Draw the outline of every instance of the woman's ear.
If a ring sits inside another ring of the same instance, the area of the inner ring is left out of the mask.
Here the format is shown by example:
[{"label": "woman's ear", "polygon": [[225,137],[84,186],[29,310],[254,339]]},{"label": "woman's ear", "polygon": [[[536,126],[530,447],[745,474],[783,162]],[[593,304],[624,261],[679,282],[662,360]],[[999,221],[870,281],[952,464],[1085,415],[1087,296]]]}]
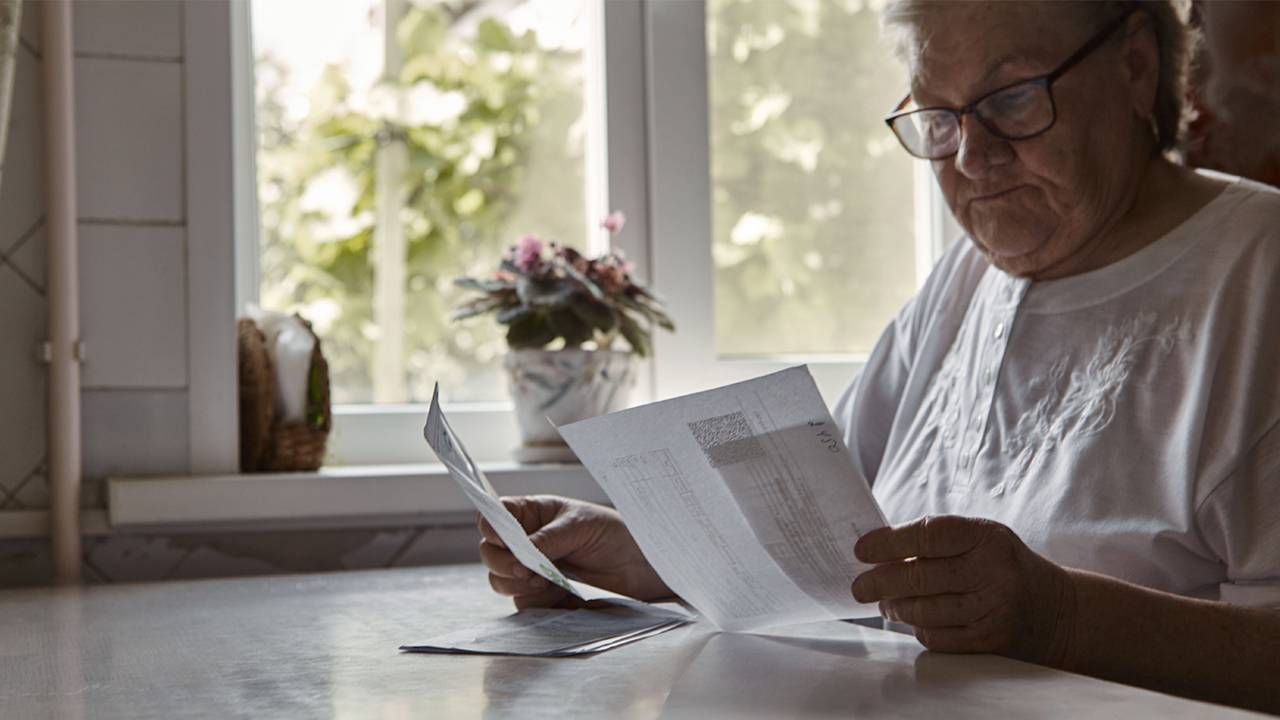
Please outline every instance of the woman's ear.
[{"label": "woman's ear", "polygon": [[1124,34],[1123,59],[1124,76],[1128,84],[1133,111],[1137,117],[1151,121],[1155,115],[1155,103],[1160,77],[1160,48],[1154,21],[1146,12],[1139,11],[1132,14],[1127,21]]}]

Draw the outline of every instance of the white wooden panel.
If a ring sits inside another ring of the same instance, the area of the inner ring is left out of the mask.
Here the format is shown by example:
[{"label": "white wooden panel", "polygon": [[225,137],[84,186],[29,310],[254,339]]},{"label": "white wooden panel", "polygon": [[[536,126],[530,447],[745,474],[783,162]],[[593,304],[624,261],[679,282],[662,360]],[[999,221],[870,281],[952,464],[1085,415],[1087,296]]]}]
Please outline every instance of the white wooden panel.
[{"label": "white wooden panel", "polygon": [[[627,222],[623,230],[611,239],[613,247],[622,250],[635,265],[635,274],[646,283],[653,277],[649,214],[646,106],[644,8],[640,0],[603,0],[603,51],[605,59],[605,92],[607,184],[608,207],[626,212]],[[654,360],[648,359],[642,363],[632,402],[646,402],[654,399]]]},{"label": "white wooden panel", "polygon": [[44,292],[46,285],[47,245],[45,227],[42,223],[15,247],[10,247],[8,259],[10,264],[22,274],[24,278],[38,288],[40,292]]},{"label": "white wooden panel", "polygon": [[[190,477],[114,478],[109,479],[109,513],[112,527],[142,527],[234,525],[241,527],[295,527],[321,519],[329,528],[355,524],[380,525],[414,524],[429,516],[448,515],[468,523],[476,511],[440,464],[324,469],[314,473],[286,473]],[[607,497],[583,466],[519,466],[508,463],[483,465],[485,473],[500,494],[550,493],[607,503]]]},{"label": "white wooden panel", "polygon": [[238,467],[238,429],[235,314],[235,272],[234,113],[231,5],[223,0],[205,0],[184,5],[186,181],[188,290],[189,361],[190,473],[234,472]]},{"label": "white wooden panel", "polygon": [[10,489],[15,488],[41,461],[45,453],[45,368],[35,360],[35,347],[45,336],[46,308],[44,299],[7,266],[0,262],[0,485]]},{"label": "white wooden panel", "polygon": [[181,4],[175,0],[83,0],[74,4],[74,45],[77,54],[98,54],[169,59],[179,59],[182,53],[181,34]]},{"label": "white wooden panel", "polygon": [[[0,512],[0,540],[27,539],[41,539],[46,546],[50,531],[49,512],[45,510],[10,510]],[[109,534],[106,510],[83,510],[81,514],[81,534],[92,536],[103,536]],[[0,570],[6,574],[0,577],[0,588],[6,587],[7,574],[12,571],[12,563],[8,563]],[[15,558],[5,558],[11,561]]]},{"label": "white wooden panel", "polygon": [[9,130],[3,162],[3,172],[0,176],[0,252],[5,252],[43,216],[45,210],[44,137],[44,107],[40,63],[28,51],[20,49],[16,65]]},{"label": "white wooden panel", "polygon": [[185,260],[182,228],[84,224],[80,226],[80,271],[82,340],[86,343],[87,357],[83,369],[84,388],[181,388],[187,385],[187,362]]},{"label": "white wooden panel", "polygon": [[181,64],[90,58],[76,59],[76,77],[78,177],[77,188],[81,218],[180,222],[183,218],[182,71]]},{"label": "white wooden panel", "polygon": [[155,475],[185,472],[188,460],[187,437],[187,397],[184,391],[102,390],[87,390],[82,393],[83,411],[83,468],[86,484],[109,476],[128,475]]}]

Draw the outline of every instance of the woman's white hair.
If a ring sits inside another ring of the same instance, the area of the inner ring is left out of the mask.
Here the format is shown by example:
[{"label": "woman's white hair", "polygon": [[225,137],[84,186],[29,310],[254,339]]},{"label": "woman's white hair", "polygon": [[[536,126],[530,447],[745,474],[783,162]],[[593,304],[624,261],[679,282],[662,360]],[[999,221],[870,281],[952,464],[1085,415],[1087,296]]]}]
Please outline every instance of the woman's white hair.
[{"label": "woman's white hair", "polygon": [[[1189,59],[1193,53],[1195,37],[1186,22],[1189,4],[1186,0],[1042,0],[1078,17],[1081,25],[1087,28],[1096,28],[1133,6],[1147,13],[1152,22],[1159,48],[1159,76],[1152,116],[1158,152],[1170,150],[1177,145],[1185,125],[1187,112],[1184,105]],[[955,0],[890,0],[883,9],[882,24],[902,59],[911,59],[922,50],[927,38],[919,37],[919,27],[922,19],[939,6]]]}]

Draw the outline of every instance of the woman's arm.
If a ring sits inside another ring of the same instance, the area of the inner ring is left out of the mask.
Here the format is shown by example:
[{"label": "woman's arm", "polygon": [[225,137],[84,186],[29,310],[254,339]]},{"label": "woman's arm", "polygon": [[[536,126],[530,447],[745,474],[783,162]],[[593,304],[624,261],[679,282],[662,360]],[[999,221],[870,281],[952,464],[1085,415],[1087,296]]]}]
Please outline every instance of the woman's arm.
[{"label": "woman's arm", "polygon": [[1062,669],[1191,698],[1280,714],[1280,609],[1253,608],[1187,598],[1144,588],[1108,577],[1079,570],[1067,570],[1073,590],[1074,610],[1064,654],[1056,665]]},{"label": "woman's arm", "polygon": [[860,539],[855,549],[859,558],[876,566],[858,577],[851,588],[856,600],[879,603],[884,617],[915,626],[917,637],[928,649],[945,652],[992,652],[1062,669],[1196,699],[1280,713],[1280,610],[1256,609],[1171,595],[1088,572],[1063,568],[1034,553],[1009,528],[991,521],[958,517],[941,517],[874,531]]}]

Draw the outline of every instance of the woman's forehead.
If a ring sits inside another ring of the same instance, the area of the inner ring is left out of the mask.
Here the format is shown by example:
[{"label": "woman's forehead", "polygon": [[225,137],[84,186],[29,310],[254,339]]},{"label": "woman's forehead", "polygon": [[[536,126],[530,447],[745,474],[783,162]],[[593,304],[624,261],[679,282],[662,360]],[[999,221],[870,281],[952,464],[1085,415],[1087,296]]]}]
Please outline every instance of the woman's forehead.
[{"label": "woman's forehead", "polygon": [[933,5],[916,19],[907,42],[912,91],[917,100],[927,98],[933,101],[962,104],[987,91],[1030,75],[1049,71],[1064,59],[1081,40],[1084,23],[1076,21],[1059,3],[1012,2],[957,2]]}]

